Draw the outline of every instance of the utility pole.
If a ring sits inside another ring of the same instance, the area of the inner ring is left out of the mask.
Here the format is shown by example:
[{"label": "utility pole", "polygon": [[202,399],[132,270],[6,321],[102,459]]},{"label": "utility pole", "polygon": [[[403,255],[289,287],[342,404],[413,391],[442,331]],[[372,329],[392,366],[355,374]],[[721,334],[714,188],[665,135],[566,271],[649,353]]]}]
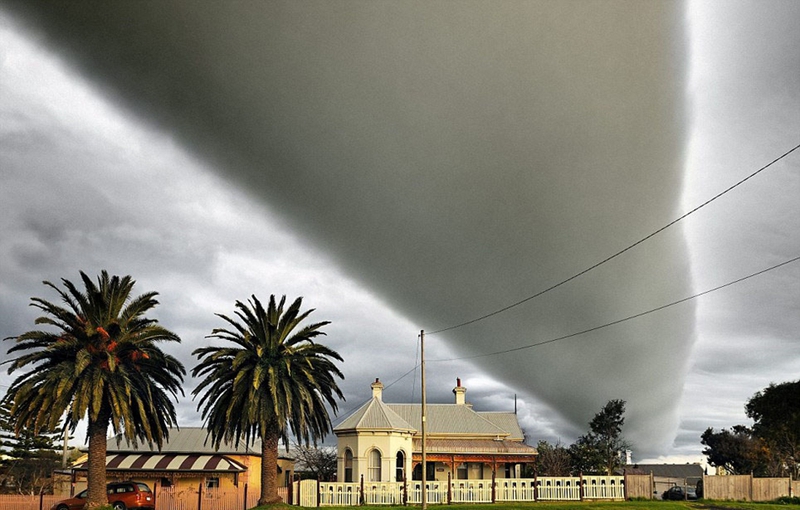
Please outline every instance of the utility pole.
[{"label": "utility pole", "polygon": [[422,474],[422,484],[421,488],[422,494],[422,510],[427,510],[427,491],[426,487],[427,481],[426,450],[426,395],[425,374],[424,341],[424,330],[421,329],[420,336],[421,379],[421,433],[422,437],[421,442]]},{"label": "utility pole", "polygon": [[62,468],[67,468],[68,452],[68,445],[69,433],[68,428],[66,424],[66,417],[65,419],[64,430],[63,441],[62,464]]}]

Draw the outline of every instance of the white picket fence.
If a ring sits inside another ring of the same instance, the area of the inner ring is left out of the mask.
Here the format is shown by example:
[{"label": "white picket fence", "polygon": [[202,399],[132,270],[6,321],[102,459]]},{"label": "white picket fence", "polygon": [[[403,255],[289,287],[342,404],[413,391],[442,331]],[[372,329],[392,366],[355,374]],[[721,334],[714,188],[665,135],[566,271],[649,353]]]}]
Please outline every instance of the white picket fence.
[{"label": "white picket fence", "polygon": [[[544,477],[533,479],[459,480],[427,482],[426,489],[427,502],[431,504],[554,501],[605,500],[625,500],[624,476],[585,476],[581,477]],[[422,504],[422,484],[418,481],[406,482],[372,482],[348,483],[319,482],[312,480],[304,480],[293,484],[293,504],[305,507],[326,506],[386,505]]]}]

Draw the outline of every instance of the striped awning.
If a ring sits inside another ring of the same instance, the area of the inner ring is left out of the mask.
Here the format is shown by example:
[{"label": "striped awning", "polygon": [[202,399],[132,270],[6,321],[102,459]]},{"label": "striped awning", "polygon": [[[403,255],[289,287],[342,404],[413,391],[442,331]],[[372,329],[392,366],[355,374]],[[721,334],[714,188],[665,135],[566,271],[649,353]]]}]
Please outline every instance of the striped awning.
[{"label": "striped awning", "polygon": [[[235,461],[223,455],[215,454],[167,454],[145,453],[127,453],[123,454],[111,454],[106,456],[106,470],[111,471],[147,471],[170,472],[201,472],[232,473],[245,472],[247,468]],[[72,470],[83,471],[87,470],[87,461],[71,467]]]}]

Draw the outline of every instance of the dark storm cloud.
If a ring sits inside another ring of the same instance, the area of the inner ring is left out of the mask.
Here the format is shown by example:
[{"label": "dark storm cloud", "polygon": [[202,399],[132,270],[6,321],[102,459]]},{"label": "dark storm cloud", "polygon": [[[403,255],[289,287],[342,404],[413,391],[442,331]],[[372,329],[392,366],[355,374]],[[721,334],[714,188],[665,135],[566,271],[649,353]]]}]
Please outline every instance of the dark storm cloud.
[{"label": "dark storm cloud", "polygon": [[[423,327],[433,330],[467,320],[518,300],[570,276],[649,233],[675,216],[682,187],[685,52],[682,3],[460,3],[398,2],[207,4],[8,3],[14,12],[44,34],[50,44],[137,115],[169,131],[226,177],[266,202],[300,235],[333,258],[338,266]],[[677,310],[541,348],[479,359],[471,364],[505,383],[536,396],[580,430],[609,398],[628,400],[628,434],[642,453],[660,451],[677,424],[676,408],[694,335],[692,304]],[[646,246],[537,301],[481,323],[432,337],[431,342],[446,342],[442,357],[457,357],[515,347],[567,334],[646,310],[691,293],[686,248],[680,230],[673,230]],[[442,361],[433,371],[444,374],[455,365]],[[372,363],[392,366],[392,359],[379,357]],[[370,350],[366,339],[353,352]]]}]

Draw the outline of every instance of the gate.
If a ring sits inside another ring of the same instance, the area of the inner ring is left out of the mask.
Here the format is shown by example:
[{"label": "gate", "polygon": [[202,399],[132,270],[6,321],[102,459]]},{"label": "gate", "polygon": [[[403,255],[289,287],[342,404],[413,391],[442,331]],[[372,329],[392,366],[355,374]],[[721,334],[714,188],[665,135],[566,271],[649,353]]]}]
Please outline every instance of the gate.
[{"label": "gate", "polygon": [[318,507],[318,481],[310,479],[294,482],[295,495],[294,497],[298,505],[304,507]]}]

